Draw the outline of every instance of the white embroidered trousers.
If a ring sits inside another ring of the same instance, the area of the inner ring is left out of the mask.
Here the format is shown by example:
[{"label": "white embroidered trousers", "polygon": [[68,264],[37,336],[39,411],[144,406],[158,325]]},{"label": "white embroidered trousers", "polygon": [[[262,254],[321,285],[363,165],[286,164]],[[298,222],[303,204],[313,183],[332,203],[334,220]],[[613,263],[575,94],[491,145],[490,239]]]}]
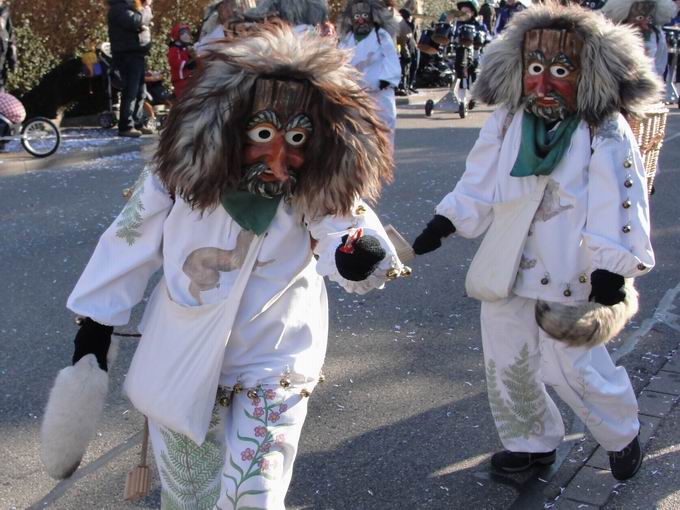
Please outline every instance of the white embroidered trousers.
[{"label": "white embroidered trousers", "polygon": [[637,435],[639,428],[637,400],[625,369],[614,365],[604,345],[589,348],[568,346],[551,338],[537,326],[534,313],[536,300],[514,296],[495,302],[483,302],[481,309],[481,326],[489,402],[504,449],[516,452],[547,452],[556,448],[563,438],[565,431],[560,412],[546,390],[546,385],[552,386],[559,396],[586,425],[596,440],[608,451],[621,451]]},{"label": "white embroidered trousers", "polygon": [[199,446],[187,437],[169,430],[149,419],[149,428],[154,454],[161,480],[161,510],[234,510],[242,508],[269,510],[285,510],[284,499],[290,483],[301,431],[306,416],[308,400],[297,391],[282,389],[258,389],[223,395],[230,401],[227,406],[224,399],[216,404],[210,430],[203,444]]}]

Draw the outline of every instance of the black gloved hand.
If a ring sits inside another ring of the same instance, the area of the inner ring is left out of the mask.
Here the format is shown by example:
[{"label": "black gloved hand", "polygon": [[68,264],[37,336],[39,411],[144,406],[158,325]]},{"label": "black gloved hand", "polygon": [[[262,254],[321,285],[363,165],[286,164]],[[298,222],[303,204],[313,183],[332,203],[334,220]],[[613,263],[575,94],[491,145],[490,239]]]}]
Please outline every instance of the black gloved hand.
[{"label": "black gloved hand", "polygon": [[380,90],[383,90],[391,86],[389,82],[384,80],[380,80],[379,82],[379,86]]},{"label": "black gloved hand", "polygon": [[441,246],[441,239],[448,236],[456,231],[455,227],[450,220],[443,216],[439,215],[435,215],[420,235],[417,237],[412,246],[416,254],[421,255],[433,251]]},{"label": "black gloved hand", "polygon": [[80,328],[74,340],[75,348],[72,361],[73,365],[83,357],[89,354],[94,354],[101,369],[107,372],[107,356],[114,327],[100,324],[89,318],[84,318],[81,323]]},{"label": "black gloved hand", "polygon": [[354,242],[350,253],[343,251],[349,235],[345,235],[342,239],[342,244],[336,249],[335,256],[335,260],[338,271],[343,278],[352,281],[360,281],[364,280],[374,272],[378,265],[385,257],[386,253],[377,238],[367,235],[361,237]]},{"label": "black gloved hand", "polygon": [[626,295],[625,286],[625,282],[623,276],[601,269],[597,269],[591,273],[591,281],[592,289],[589,297],[589,301],[594,301],[603,305],[612,306],[621,302],[625,299]]}]

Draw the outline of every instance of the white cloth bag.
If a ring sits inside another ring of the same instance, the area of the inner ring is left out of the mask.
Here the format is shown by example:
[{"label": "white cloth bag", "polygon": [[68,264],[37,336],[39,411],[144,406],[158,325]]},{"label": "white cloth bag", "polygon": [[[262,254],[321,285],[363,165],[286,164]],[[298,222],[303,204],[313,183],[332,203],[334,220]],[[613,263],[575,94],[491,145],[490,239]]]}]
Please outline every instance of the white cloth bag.
[{"label": "white cloth bag", "polygon": [[509,297],[515,282],[525,244],[532,221],[543,197],[548,180],[547,176],[540,176],[538,184],[533,192],[513,200],[493,204],[493,220],[468,270],[465,283],[467,296],[483,301],[492,302]]},{"label": "white cloth bag", "polygon": [[135,407],[145,415],[171,430],[186,435],[199,445],[203,443],[210,424],[224,353],[242,296],[265,236],[261,235],[252,241],[244,263],[226,300],[199,306],[183,306],[171,300],[164,277],[153,291],[143,319],[139,327],[142,337],[133,358],[124,383],[124,391]]}]

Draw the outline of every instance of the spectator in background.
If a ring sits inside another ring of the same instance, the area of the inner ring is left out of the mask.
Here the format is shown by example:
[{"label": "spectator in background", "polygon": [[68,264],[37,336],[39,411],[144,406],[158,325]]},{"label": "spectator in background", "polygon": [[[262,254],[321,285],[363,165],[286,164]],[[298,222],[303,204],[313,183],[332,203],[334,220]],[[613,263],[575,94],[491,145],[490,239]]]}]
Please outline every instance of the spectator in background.
[{"label": "spectator in background", "polygon": [[[497,17],[495,4],[495,0],[484,0],[483,4],[479,7],[479,14],[482,18],[484,25],[491,31],[493,30],[496,24],[496,17]],[[490,33],[493,34],[493,32]]]},{"label": "spectator in background", "polygon": [[151,45],[150,25],[152,17],[151,4],[153,0],[108,0],[109,4],[108,21],[108,30],[113,58],[113,65],[120,73],[123,83],[118,128],[118,135],[124,137],[138,137],[144,134],[152,134],[154,131],[144,125],[143,114],[143,107],[145,95],[145,57],[150,49]]},{"label": "spectator in background", "polygon": [[189,25],[181,23],[174,26],[171,32],[171,41],[167,56],[171,74],[171,79],[175,96],[178,100],[181,96],[187,83],[195,64],[194,61],[195,55],[192,44],[193,42]]},{"label": "spectator in background", "polygon": [[416,73],[419,63],[419,51],[417,47],[417,37],[415,24],[410,10],[406,8],[399,9],[401,18],[398,36],[398,43],[400,47],[400,63],[402,67],[402,79],[397,94],[400,95],[405,95],[411,92],[417,92],[414,86]]},{"label": "spectator in background", "polygon": [[504,5],[499,9],[497,16],[496,25],[493,30],[495,34],[500,34],[504,29],[514,14],[523,10],[527,7],[517,0],[506,0]]},{"label": "spectator in background", "polygon": [[4,92],[8,74],[9,71],[14,71],[17,63],[15,37],[13,27],[10,18],[10,9],[4,0],[0,0],[0,93]]}]

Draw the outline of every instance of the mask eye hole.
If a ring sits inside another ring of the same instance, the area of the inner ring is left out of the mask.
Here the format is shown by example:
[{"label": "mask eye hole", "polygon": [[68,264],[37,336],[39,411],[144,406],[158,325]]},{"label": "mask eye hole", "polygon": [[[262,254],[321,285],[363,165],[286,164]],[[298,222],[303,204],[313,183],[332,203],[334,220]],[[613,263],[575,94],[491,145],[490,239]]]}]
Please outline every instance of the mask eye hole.
[{"label": "mask eye hole", "polygon": [[543,73],[544,69],[543,65],[539,63],[533,63],[529,65],[528,69],[528,73],[533,76],[539,75]]},{"label": "mask eye hole", "polygon": [[369,15],[368,13],[363,13],[361,16],[364,20],[368,20],[369,19]]},{"label": "mask eye hole", "polygon": [[554,65],[550,67],[550,72],[554,77],[561,78],[565,78],[570,74],[570,70],[563,66],[559,65]]},{"label": "mask eye hole", "polygon": [[287,144],[293,147],[300,147],[304,145],[308,139],[308,135],[306,131],[301,129],[294,129],[289,131],[285,135],[285,139]]},{"label": "mask eye hole", "polygon": [[275,131],[274,126],[266,125],[259,125],[247,131],[247,135],[250,140],[256,143],[268,143],[272,141],[274,137]]}]

